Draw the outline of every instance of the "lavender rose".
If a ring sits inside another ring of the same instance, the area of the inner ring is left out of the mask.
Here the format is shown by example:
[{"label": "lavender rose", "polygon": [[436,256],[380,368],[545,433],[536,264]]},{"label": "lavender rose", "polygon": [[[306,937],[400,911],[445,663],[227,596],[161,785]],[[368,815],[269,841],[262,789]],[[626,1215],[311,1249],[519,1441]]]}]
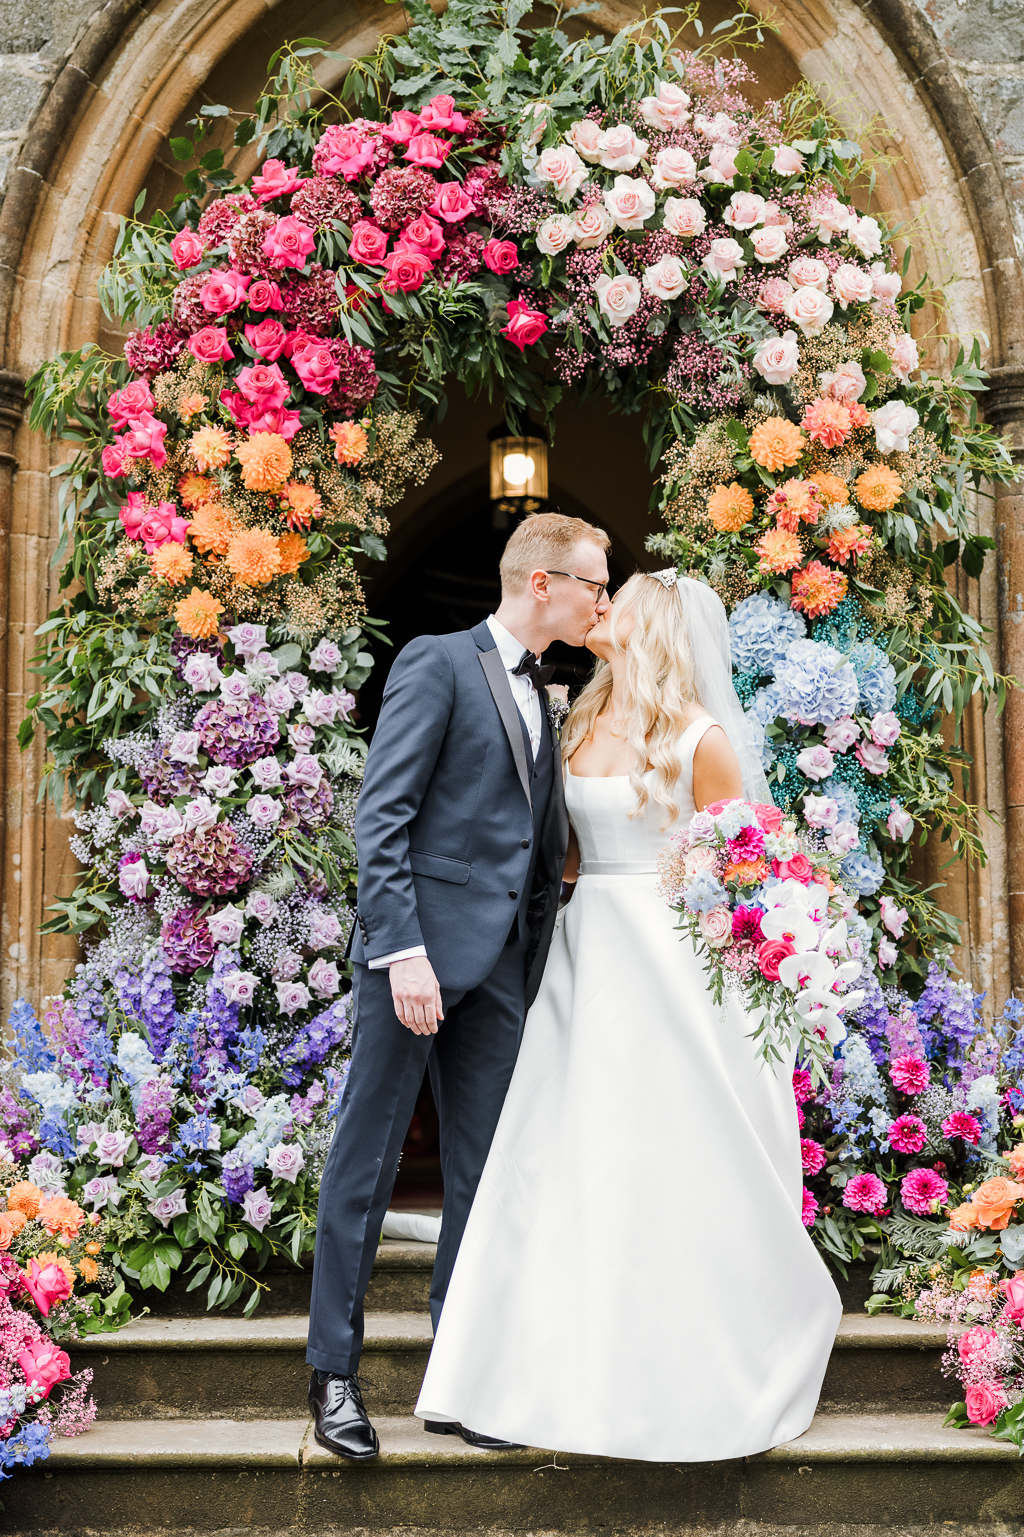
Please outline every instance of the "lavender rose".
[{"label": "lavender rose", "polygon": [[183,1187],[178,1187],[176,1190],[149,1203],[147,1208],[160,1222],[162,1226],[166,1229],[174,1217],[187,1213],[187,1207],[185,1193]]},{"label": "lavender rose", "polygon": [[245,1196],[243,1202],[243,1215],[245,1220],[261,1234],[271,1218],[273,1213],[273,1204],[267,1190],[251,1190]]},{"label": "lavender rose", "polygon": [[304,1167],[304,1156],[301,1148],[294,1144],[279,1143],[271,1149],[267,1157],[267,1165],[275,1178],[294,1183],[298,1175]]}]

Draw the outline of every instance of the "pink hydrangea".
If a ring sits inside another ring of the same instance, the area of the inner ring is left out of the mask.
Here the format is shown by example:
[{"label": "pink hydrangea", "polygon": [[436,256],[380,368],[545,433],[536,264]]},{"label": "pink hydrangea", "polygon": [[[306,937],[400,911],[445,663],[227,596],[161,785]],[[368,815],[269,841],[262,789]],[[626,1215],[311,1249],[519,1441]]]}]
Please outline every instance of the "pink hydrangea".
[{"label": "pink hydrangea", "polygon": [[905,1094],[914,1095],[920,1094],[928,1087],[930,1080],[930,1071],[927,1062],[913,1055],[904,1055],[893,1060],[890,1065],[890,1075],[896,1088]]},{"label": "pink hydrangea", "polygon": [[876,1175],[865,1173],[853,1177],[847,1184],[843,1192],[842,1203],[849,1210],[876,1215],[881,1215],[885,1208],[887,1194],[885,1185]]},{"label": "pink hydrangea", "polygon": [[980,1123],[976,1117],[966,1112],[955,1112],[942,1123],[942,1134],[948,1140],[958,1138],[971,1145],[977,1145],[980,1139],[981,1127]]},{"label": "pink hydrangea", "polygon": [[927,1128],[923,1120],[915,1115],[906,1114],[898,1117],[891,1123],[888,1133],[888,1140],[891,1147],[899,1153],[911,1154],[920,1152],[927,1142]]},{"label": "pink hydrangea", "polygon": [[948,1198],[948,1183],[930,1168],[919,1168],[913,1170],[905,1176],[901,1183],[900,1194],[904,1207],[910,1212],[917,1215],[929,1215],[938,1209],[936,1203],[945,1204]]}]

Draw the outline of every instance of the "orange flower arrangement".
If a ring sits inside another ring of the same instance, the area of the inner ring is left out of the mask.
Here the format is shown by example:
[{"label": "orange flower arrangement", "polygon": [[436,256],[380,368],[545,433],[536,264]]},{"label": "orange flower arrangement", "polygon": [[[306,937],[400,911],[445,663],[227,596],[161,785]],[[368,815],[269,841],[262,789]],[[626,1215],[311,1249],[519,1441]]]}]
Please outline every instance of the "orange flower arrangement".
[{"label": "orange flower arrangement", "polygon": [[86,1213],[77,1203],[62,1195],[53,1195],[42,1202],[38,1215],[49,1235],[54,1236],[59,1233],[69,1238],[74,1238],[86,1217]]},{"label": "orange flower arrangement", "polygon": [[292,471],[293,459],[292,452],[284,438],[280,434],[269,432],[259,432],[239,443],[236,448],[236,456],[242,468],[242,481],[246,488],[253,491],[278,491]]},{"label": "orange flower arrangement", "polygon": [[805,446],[805,438],[797,427],[783,417],[770,417],[758,425],[750,435],[749,450],[754,461],[772,473],[797,464]]},{"label": "orange flower arrangement", "polygon": [[79,1260],[78,1267],[79,1273],[84,1280],[89,1283],[93,1283],[99,1278],[99,1266],[96,1260],[89,1257],[84,1257]]},{"label": "orange flower arrangement", "polygon": [[286,511],[286,519],[289,529],[294,531],[299,528],[308,529],[313,519],[322,516],[323,508],[319,496],[314,487],[297,481],[289,481],[284,487],[281,493],[281,508]]},{"label": "orange flower arrangement", "polygon": [[190,471],[179,478],[177,485],[178,494],[186,509],[192,510],[204,503],[219,500],[219,489],[216,483],[207,477]]},{"label": "orange flower arrangement", "polygon": [[948,1213],[950,1226],[953,1230],[963,1232],[978,1228],[978,1211],[972,1202],[967,1201],[955,1208],[951,1208]]},{"label": "orange flower arrangement", "polygon": [[784,574],[800,564],[803,557],[803,550],[799,539],[796,534],[780,528],[768,529],[754,547],[760,558],[759,566],[762,571],[767,571],[777,574]]},{"label": "orange flower arrangement", "polygon": [[236,525],[229,511],[219,503],[206,502],[195,509],[188,531],[196,548],[200,553],[225,554],[232,536],[236,529]]},{"label": "orange flower arrangement", "polygon": [[354,422],[343,422],[335,425],[329,429],[328,436],[335,444],[335,457],[338,463],[344,466],[352,467],[360,463],[366,453],[368,445],[368,436],[363,427]]},{"label": "orange flower arrangement", "polygon": [[846,482],[839,477],[828,472],[820,471],[809,476],[807,480],[817,486],[823,503],[843,505],[849,502],[849,492]]},{"label": "orange flower arrangement", "polygon": [[233,573],[240,584],[248,586],[265,586],[283,569],[278,541],[270,531],[262,528],[247,528],[234,533],[227,548],[225,559],[229,570]]},{"label": "orange flower arrangement", "polygon": [[297,571],[302,563],[310,557],[310,551],[301,535],[296,532],[290,532],[278,537],[277,544],[280,561],[280,574],[289,575]]},{"label": "orange flower arrangement", "polygon": [[817,618],[830,612],[845,598],[848,588],[848,578],[841,573],[830,569],[817,560],[811,560],[804,569],[794,574],[792,581],[791,608],[805,612],[809,618]]},{"label": "orange flower arrangement", "polygon": [[811,482],[797,478],[790,478],[774,491],[768,499],[767,508],[769,515],[776,518],[777,526],[790,532],[796,532],[801,521],[807,524],[816,524],[820,510],[818,487]]},{"label": "orange flower arrangement", "polygon": [[839,565],[845,565],[848,559],[852,558],[855,562],[870,544],[870,529],[864,524],[856,524],[849,527],[833,531],[827,549],[828,558]]},{"label": "orange flower arrangement", "polygon": [[192,433],[189,442],[191,454],[201,472],[224,467],[231,457],[231,438],[223,428],[216,426],[203,426]]},{"label": "orange flower arrangement", "polygon": [[712,525],[721,532],[738,532],[752,519],[754,511],[753,497],[738,483],[734,482],[728,486],[717,484],[708,501],[707,513]]},{"label": "orange flower arrangement", "polygon": [[806,409],[801,424],[812,440],[827,448],[840,447],[851,435],[853,428],[850,410],[845,403],[828,397],[823,397],[810,403]]},{"label": "orange flower arrangement", "polygon": [[155,551],[151,557],[151,566],[154,576],[170,585],[178,585],[193,575],[194,564],[192,557],[185,548],[174,541],[168,541]]},{"label": "orange flower arrangement", "polygon": [[1024,1177],[1024,1141],[1008,1152],[1005,1156],[1015,1176],[1019,1179]]},{"label": "orange flower arrangement", "polygon": [[22,1212],[1,1212],[0,1217],[0,1251],[5,1251],[9,1249],[12,1241],[19,1229],[15,1222],[15,1217],[22,1217],[22,1222],[26,1221]]},{"label": "orange flower arrangement", "polygon": [[174,609],[174,617],[179,629],[192,639],[209,639],[218,632],[220,615],[224,612],[224,606],[211,594],[193,586],[189,595],[178,602]]},{"label": "orange flower arrangement", "polygon": [[7,1202],[8,1212],[22,1211],[27,1219],[34,1219],[37,1215],[45,1194],[35,1185],[26,1181],[20,1181],[12,1185],[8,1193]]},{"label": "orange flower arrangement", "polygon": [[85,1244],[85,1252],[89,1255],[99,1255],[102,1251],[102,1244],[97,1241],[91,1241]]},{"label": "orange flower arrangement", "polygon": [[723,881],[730,882],[742,887],[756,885],[765,879],[768,873],[768,867],[764,858],[754,860],[734,861],[727,865],[722,876]]},{"label": "orange flower arrangement", "polygon": [[202,394],[192,394],[182,398],[179,404],[178,413],[181,419],[187,423],[191,417],[203,411],[209,403],[208,397]]},{"label": "orange flower arrangement", "polygon": [[978,1227],[996,1230],[1005,1229],[1017,1203],[1024,1199],[1024,1185],[1003,1176],[997,1176],[983,1182],[974,1192],[972,1203],[976,1210]]},{"label": "orange flower arrangement", "polygon": [[887,511],[895,507],[903,493],[903,485],[900,476],[888,466],[877,463],[863,472],[854,483],[854,492],[861,505],[871,511]]}]

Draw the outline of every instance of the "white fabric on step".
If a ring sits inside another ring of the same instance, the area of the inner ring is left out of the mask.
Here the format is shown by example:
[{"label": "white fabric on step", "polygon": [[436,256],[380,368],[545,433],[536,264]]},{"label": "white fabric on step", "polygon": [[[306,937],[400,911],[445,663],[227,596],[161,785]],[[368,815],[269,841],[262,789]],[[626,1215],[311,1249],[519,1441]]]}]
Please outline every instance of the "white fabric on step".
[{"label": "white fabric on step", "polygon": [[400,1239],[433,1243],[437,1243],[440,1234],[441,1218],[414,1213],[396,1212],[388,1210],[385,1214],[382,1225],[382,1237],[392,1239]]}]

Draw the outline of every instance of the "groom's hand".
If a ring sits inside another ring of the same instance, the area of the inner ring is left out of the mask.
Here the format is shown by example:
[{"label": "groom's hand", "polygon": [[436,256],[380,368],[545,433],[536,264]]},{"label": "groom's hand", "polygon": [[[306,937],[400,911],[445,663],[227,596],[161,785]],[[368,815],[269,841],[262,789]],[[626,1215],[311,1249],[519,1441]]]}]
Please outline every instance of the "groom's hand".
[{"label": "groom's hand", "polygon": [[389,974],[396,1015],[400,1021],[415,1033],[425,1035],[437,1033],[438,1021],[443,1021],[442,1003],[439,986],[431,965],[427,957],[415,957],[390,964]]}]

